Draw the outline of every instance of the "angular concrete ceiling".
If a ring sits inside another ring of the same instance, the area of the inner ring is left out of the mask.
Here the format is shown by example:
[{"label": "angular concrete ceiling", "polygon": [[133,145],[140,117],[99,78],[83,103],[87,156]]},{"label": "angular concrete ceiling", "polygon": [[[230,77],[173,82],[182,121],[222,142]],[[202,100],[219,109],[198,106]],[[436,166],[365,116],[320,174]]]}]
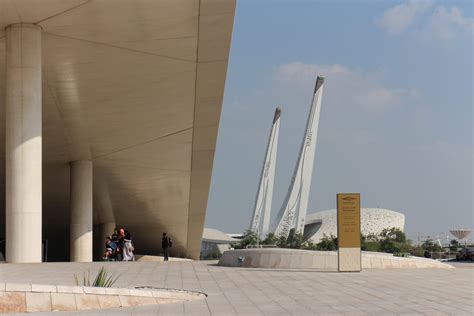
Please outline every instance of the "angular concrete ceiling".
[{"label": "angular concrete ceiling", "polygon": [[[44,236],[49,239],[51,251],[66,255],[69,213],[69,178],[68,163],[75,160],[92,159],[94,166],[94,213],[95,224],[112,220],[128,228],[134,238],[138,252],[157,254],[160,248],[159,237],[165,229],[174,238],[176,254],[197,258],[199,253],[225,81],[235,7],[235,0],[0,0],[0,30],[12,23],[35,23],[43,27],[43,175],[43,206]],[[0,31],[0,102],[2,113],[2,137],[4,132],[5,48],[4,32]],[[1,156],[4,160],[3,136],[0,145]]]}]

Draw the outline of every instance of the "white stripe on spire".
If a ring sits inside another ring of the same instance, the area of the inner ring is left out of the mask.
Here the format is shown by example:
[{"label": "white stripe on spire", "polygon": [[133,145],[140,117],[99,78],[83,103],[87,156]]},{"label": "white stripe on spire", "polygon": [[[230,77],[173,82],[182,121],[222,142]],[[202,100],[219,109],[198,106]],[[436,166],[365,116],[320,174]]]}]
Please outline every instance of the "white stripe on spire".
[{"label": "white stripe on spire", "polygon": [[318,129],[321,107],[321,103],[324,81],[324,77],[317,77],[312,103],[301,148],[296,166],[290,185],[289,190],[275,222],[274,231],[277,236],[283,235],[287,237],[291,229],[295,228],[297,233],[303,233],[309,198],[310,189],[315,153]]},{"label": "white stripe on spire", "polygon": [[278,142],[281,112],[280,108],[276,108],[271,131],[267,146],[264,162],[261,173],[260,181],[252,218],[252,221],[249,229],[254,232],[258,232],[263,239],[269,231],[269,225],[274,182]]}]

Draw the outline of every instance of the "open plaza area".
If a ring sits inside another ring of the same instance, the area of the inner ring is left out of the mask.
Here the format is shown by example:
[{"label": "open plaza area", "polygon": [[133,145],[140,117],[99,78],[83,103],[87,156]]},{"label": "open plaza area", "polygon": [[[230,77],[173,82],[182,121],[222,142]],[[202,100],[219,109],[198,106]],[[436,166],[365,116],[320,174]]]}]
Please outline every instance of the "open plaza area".
[{"label": "open plaza area", "polygon": [[343,1],[301,0],[0,0],[0,315],[194,315],[198,316],[267,315],[474,315],[473,115],[473,0],[347,0]]},{"label": "open plaza area", "polygon": [[[358,273],[337,273],[326,271],[255,269],[220,267],[216,265],[216,261],[171,261],[167,263],[160,262],[106,263],[54,263],[32,264],[1,264],[0,269],[0,287],[7,283],[74,285],[74,274],[91,269],[92,275],[102,266],[121,276],[114,286],[130,288],[146,286],[151,287],[192,290],[205,293],[208,298],[187,302],[114,309],[100,312],[101,315],[400,315],[472,315],[474,311],[473,294],[474,269],[472,263],[454,264],[456,269],[420,269],[416,270],[404,269],[390,270],[368,269]],[[100,313],[96,310],[71,313],[75,315],[94,315]]]}]

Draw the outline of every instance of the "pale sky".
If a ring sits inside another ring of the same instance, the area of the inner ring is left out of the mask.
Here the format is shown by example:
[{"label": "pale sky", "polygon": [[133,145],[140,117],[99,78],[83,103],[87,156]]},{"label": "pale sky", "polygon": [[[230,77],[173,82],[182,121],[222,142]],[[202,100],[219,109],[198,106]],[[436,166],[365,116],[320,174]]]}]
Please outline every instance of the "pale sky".
[{"label": "pale sky", "polygon": [[316,75],[322,75],[326,77],[308,213],[335,208],[337,192],[361,192],[362,207],[381,207],[405,213],[408,237],[414,238],[418,233],[446,236],[451,228],[474,228],[473,210],[473,58],[474,24],[472,2],[423,0],[399,1],[286,1],[240,0],[237,7],[225,94],[205,226],[228,232],[243,232],[250,224],[265,149],[275,106],[283,108],[272,211],[272,219],[280,208],[288,188],[295,165],[309,109]]}]

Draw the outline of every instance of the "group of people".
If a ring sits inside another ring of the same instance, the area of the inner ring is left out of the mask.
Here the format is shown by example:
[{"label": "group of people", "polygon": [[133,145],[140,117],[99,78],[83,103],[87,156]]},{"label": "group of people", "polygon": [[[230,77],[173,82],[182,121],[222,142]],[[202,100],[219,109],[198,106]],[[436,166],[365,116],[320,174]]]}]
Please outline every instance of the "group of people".
[{"label": "group of people", "polygon": [[[134,247],[131,236],[128,230],[121,228],[115,228],[113,234],[105,238],[105,251],[102,259],[105,261],[135,261],[134,251]],[[168,237],[166,233],[163,233],[162,242],[161,244],[163,253],[164,261],[169,261],[169,250],[172,246],[172,240]]]},{"label": "group of people", "polygon": [[103,257],[103,261],[135,261],[134,252],[134,247],[131,236],[128,230],[121,228],[119,229],[115,228],[112,235],[106,237],[105,251]]}]

